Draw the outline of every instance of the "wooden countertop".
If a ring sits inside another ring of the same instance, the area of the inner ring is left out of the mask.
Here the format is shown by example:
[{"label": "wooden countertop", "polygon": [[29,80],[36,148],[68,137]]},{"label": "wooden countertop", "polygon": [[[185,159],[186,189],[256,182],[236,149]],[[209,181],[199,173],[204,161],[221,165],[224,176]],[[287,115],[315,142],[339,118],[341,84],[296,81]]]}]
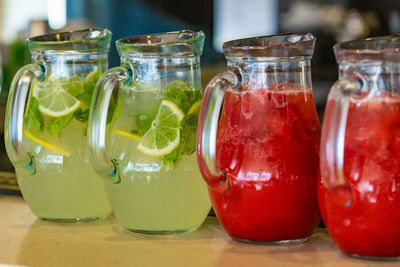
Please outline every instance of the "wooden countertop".
[{"label": "wooden countertop", "polygon": [[394,263],[366,261],[346,257],[339,252],[324,229],[317,229],[309,241],[300,245],[280,246],[246,244],[234,241],[227,235],[219,224],[216,218],[209,217],[198,231],[192,233],[170,236],[155,236],[138,234],[130,232],[119,226],[114,218],[94,223],[66,224],[53,223],[37,220],[21,197],[0,195],[0,266],[4,264],[43,267],[50,266],[186,266],[190,267],[201,266],[342,266],[400,266],[400,262]]}]

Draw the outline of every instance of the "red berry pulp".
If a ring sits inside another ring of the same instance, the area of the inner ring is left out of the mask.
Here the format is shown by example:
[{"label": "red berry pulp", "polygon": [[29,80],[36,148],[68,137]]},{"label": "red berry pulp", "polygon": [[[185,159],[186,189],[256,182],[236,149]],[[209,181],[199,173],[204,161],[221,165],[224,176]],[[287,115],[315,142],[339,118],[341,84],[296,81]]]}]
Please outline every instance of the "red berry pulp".
[{"label": "red berry pulp", "polygon": [[[381,93],[377,96],[370,93],[366,93],[352,98],[349,107],[345,138],[344,159],[344,176],[349,185],[329,192],[325,188],[320,180],[318,187],[319,202],[322,216],[325,224],[336,245],[343,251],[353,254],[368,256],[387,257],[400,256],[400,96],[387,93]],[[325,119],[331,117],[336,103],[335,97],[328,100]],[[350,187],[352,194],[352,202],[346,205],[340,204],[344,201],[337,201],[338,196],[345,196]],[[324,135],[328,133],[324,130]],[[325,167],[321,164],[321,169]]]},{"label": "red berry pulp", "polygon": [[217,160],[220,168],[224,170],[229,180],[229,190],[222,192],[209,187],[209,192],[214,209],[221,223],[227,232],[234,238],[258,241],[277,241],[301,239],[309,236],[319,221],[316,186],[319,162],[320,125],[318,119],[311,89],[298,88],[288,83],[283,83],[271,88],[243,89],[239,92],[228,91],[225,100],[218,127],[217,142]]}]

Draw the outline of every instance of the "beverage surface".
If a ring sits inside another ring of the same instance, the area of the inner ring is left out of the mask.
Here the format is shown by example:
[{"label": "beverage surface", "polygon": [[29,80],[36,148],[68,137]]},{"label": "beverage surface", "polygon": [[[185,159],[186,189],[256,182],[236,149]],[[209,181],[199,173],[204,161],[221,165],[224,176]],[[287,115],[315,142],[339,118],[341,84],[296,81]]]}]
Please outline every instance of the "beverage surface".
[{"label": "beverage surface", "polygon": [[217,142],[217,158],[219,166],[226,174],[229,180],[230,188],[227,192],[222,193],[209,189],[212,202],[217,215],[224,227],[231,236],[242,239],[270,241],[287,240],[305,238],[311,234],[319,219],[316,194],[315,190],[319,158],[318,154],[320,134],[320,127],[316,112],[311,89],[298,88],[288,83],[282,83],[270,88],[248,89],[244,88],[239,92],[228,91],[225,100],[218,127]]},{"label": "beverage surface", "polygon": [[[400,256],[400,213],[398,208],[400,203],[400,96],[384,92],[376,95],[372,92],[352,97],[349,107],[345,138],[344,159],[344,174],[352,192],[353,202],[346,205],[339,205],[340,201],[335,201],[334,197],[346,195],[345,186],[328,193],[320,181],[318,188],[319,192],[319,202],[324,221],[332,237],[339,248],[349,253],[371,256]],[[332,97],[328,100],[327,115],[332,114],[336,102],[336,98]]]}]

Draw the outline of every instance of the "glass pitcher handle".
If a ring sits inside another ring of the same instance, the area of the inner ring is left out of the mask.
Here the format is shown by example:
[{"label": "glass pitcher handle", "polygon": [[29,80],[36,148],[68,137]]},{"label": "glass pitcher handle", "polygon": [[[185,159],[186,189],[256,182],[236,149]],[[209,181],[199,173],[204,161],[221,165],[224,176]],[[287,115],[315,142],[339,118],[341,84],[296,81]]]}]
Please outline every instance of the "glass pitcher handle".
[{"label": "glass pitcher handle", "polygon": [[228,179],[218,166],[216,156],[216,144],[218,123],[227,88],[235,88],[239,85],[239,80],[237,75],[231,71],[227,71],[219,74],[212,79],[208,84],[206,88],[200,113],[197,136],[197,157],[200,170],[204,179],[209,186],[215,190],[223,192],[229,190],[229,186]]},{"label": "glass pitcher handle", "polygon": [[23,122],[27,96],[29,95],[32,81],[36,78],[40,80],[44,79],[45,74],[45,70],[44,66],[37,64],[28,64],[19,69],[15,75],[12,81],[9,92],[6,110],[5,123],[5,144],[8,156],[15,167],[21,167],[28,168],[34,175],[36,172],[33,155],[24,151],[22,146],[23,132]]},{"label": "glass pitcher handle", "polygon": [[129,72],[127,68],[123,67],[114,67],[104,72],[97,82],[92,99],[90,110],[88,126],[88,133],[89,153],[91,162],[96,172],[105,177],[111,178],[112,183],[120,183],[120,177],[117,159],[110,160],[107,156],[105,148],[105,143],[107,115],[110,101],[114,87],[118,84],[129,79]]},{"label": "glass pitcher handle", "polygon": [[321,149],[320,153],[321,161],[321,172],[323,184],[332,198],[338,203],[344,205],[350,205],[353,200],[353,196],[351,188],[344,176],[344,157],[345,137],[348,112],[351,95],[361,89],[360,81],[346,78],[342,78],[335,83],[331,89],[329,99],[336,98],[336,102],[334,102],[334,106],[327,108],[331,108],[333,112],[326,112],[323,125],[323,134],[321,142]]}]

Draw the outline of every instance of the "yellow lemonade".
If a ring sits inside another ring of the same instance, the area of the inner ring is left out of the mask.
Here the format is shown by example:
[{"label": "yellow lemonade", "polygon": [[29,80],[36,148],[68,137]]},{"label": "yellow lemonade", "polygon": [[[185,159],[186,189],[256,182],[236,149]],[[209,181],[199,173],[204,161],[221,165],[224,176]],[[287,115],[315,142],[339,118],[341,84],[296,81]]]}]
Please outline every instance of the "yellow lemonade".
[{"label": "yellow lemonade", "polygon": [[[138,87],[133,90],[126,88],[121,88],[118,102],[122,111],[117,116],[113,125],[110,130],[110,136],[107,144],[110,158],[115,158],[118,162],[121,181],[115,184],[106,181],[106,187],[114,213],[122,225],[129,230],[146,233],[175,233],[192,231],[200,226],[209,212],[211,206],[208,195],[207,187],[202,178],[197,165],[196,152],[197,107],[201,101],[201,91],[188,88],[182,89],[181,84],[176,87],[188,94],[193,95],[197,94],[197,99],[193,98],[179,104],[173,97],[168,97],[168,93],[156,88],[150,88],[142,89]],[[167,138],[164,143],[156,139],[158,134]],[[176,127],[171,119],[175,115],[180,124]],[[151,138],[154,131],[155,142],[151,144]],[[173,137],[179,138],[179,142],[174,144]],[[193,124],[189,126],[189,118],[193,119]],[[174,130],[178,131],[179,136],[175,136]],[[162,117],[164,107],[166,115]],[[162,127],[168,129],[163,132]]]},{"label": "yellow lemonade", "polygon": [[68,78],[60,77],[47,81],[34,83],[24,117],[23,138],[22,146],[24,151],[30,155],[32,163],[32,168],[17,167],[16,171],[19,184],[23,196],[37,217],[48,220],[65,221],[89,221],[104,218],[112,211],[100,176],[92,169],[88,155],[87,132],[87,120],[91,98],[91,93],[100,74],[100,69],[92,71],[83,77],[77,75]]},{"label": "yellow lemonade", "polygon": [[[93,220],[104,218],[112,211],[106,195],[105,190],[100,177],[95,173],[90,164],[88,156],[87,145],[87,139],[84,135],[84,131],[85,125],[77,121],[73,120],[65,127],[58,137],[54,137],[49,132],[34,132],[24,131],[23,144],[25,151],[32,151],[34,154],[34,159],[36,170],[34,175],[27,171],[19,168],[16,169],[19,185],[24,198],[29,204],[32,210],[37,217],[48,220],[77,221]],[[46,143],[41,144],[41,140]]]},{"label": "yellow lemonade", "polygon": [[[95,86],[102,72],[108,68],[108,54],[111,38],[111,31],[91,28],[91,29],[63,32],[57,32],[29,38],[27,42],[31,56],[31,63],[20,68],[16,73],[10,86],[5,119],[4,139],[7,153],[16,170],[17,179],[23,196],[35,215],[40,219],[64,222],[92,221],[104,218],[112,212],[101,177],[91,167],[89,156],[87,130],[89,110]],[[110,110],[112,115],[114,103],[111,103]]]}]

